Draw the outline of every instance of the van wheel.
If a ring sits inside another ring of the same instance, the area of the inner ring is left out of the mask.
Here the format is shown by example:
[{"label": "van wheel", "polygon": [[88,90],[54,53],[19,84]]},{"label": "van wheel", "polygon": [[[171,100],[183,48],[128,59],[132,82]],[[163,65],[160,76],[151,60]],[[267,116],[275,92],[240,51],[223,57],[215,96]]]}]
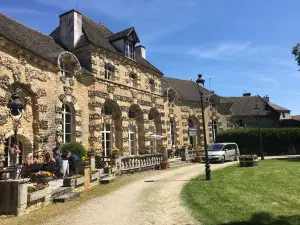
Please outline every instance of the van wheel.
[{"label": "van wheel", "polygon": [[221,160],[221,163],[224,163],[225,161],[225,156],[223,156]]},{"label": "van wheel", "polygon": [[238,158],[236,154],[234,160],[234,161],[238,161]]}]

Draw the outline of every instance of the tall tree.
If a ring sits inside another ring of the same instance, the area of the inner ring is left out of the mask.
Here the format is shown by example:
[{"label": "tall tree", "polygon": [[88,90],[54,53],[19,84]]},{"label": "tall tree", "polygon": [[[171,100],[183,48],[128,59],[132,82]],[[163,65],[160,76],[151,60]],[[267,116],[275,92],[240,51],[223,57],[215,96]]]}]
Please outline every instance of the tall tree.
[{"label": "tall tree", "polygon": [[295,61],[296,60],[299,66],[300,66],[300,43],[298,43],[293,47],[292,52],[292,53],[295,57]]}]

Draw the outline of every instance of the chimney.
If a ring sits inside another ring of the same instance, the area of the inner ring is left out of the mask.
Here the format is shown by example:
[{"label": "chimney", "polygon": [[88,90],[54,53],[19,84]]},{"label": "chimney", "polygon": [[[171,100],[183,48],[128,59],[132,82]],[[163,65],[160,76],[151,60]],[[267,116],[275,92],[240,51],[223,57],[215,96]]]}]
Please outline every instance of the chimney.
[{"label": "chimney", "polygon": [[268,103],[270,103],[270,99],[269,99],[268,95],[267,95],[263,97],[263,100]]},{"label": "chimney", "polygon": [[244,93],[243,96],[251,96],[251,93]]},{"label": "chimney", "polygon": [[140,45],[136,47],[135,48],[135,52],[140,55],[145,59],[146,59],[146,50],[144,46]]},{"label": "chimney", "polygon": [[60,15],[60,41],[69,49],[67,50],[72,50],[75,46],[79,40],[82,34],[82,14],[73,9],[65,13]]}]

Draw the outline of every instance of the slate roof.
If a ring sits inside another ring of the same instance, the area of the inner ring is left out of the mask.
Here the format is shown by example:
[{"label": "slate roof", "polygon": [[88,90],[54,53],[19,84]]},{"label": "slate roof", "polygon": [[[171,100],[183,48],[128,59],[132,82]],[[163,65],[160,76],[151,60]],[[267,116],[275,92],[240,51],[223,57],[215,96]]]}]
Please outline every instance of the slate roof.
[{"label": "slate roof", "polygon": [[[162,89],[166,89],[171,87],[175,89],[178,94],[178,98],[182,100],[193,101],[200,101],[200,97],[199,93],[198,86],[196,83],[191,80],[184,80],[175,78],[163,77],[162,76],[161,81]],[[200,89],[203,94],[207,96],[208,95],[213,94],[219,98],[221,104],[227,103],[231,103],[231,101],[223,97],[218,95],[213,92],[208,90],[200,85]]]},{"label": "slate roof", "polygon": [[1,13],[0,14],[0,36],[1,36],[30,51],[40,56],[53,62],[57,63],[57,58],[59,54],[65,51],[61,46],[56,43],[52,37],[45,35],[18,22],[12,19]]},{"label": "slate roof", "polygon": [[298,120],[300,121],[300,115],[296,115],[291,117],[293,118],[291,119]]},{"label": "slate roof", "polygon": [[[224,97],[227,99],[233,102],[233,104],[231,108],[232,114],[232,116],[256,116],[258,111],[260,116],[265,116],[271,114],[275,110],[259,96],[243,96],[241,97]],[[258,105],[260,109],[256,111],[256,105]]]},{"label": "slate roof", "polygon": [[290,110],[275,104],[271,103],[269,103],[275,110],[282,111],[292,111]]},{"label": "slate roof", "polygon": [[[126,35],[134,29],[132,27],[122,31],[115,34],[102,24],[100,24],[94,21],[83,15],[82,16],[82,21],[83,31],[84,35],[81,38],[76,45],[76,48],[82,47],[87,45],[89,44],[93,44],[120,55],[121,56],[125,57],[123,54],[119,53],[109,41],[110,40],[114,39],[123,35]],[[163,76],[163,73],[149,62],[137,53],[135,53],[135,61],[142,65],[159,73]],[[60,31],[60,27],[57,27],[50,35],[56,40],[58,40]]]},{"label": "slate roof", "polygon": [[129,36],[129,34],[135,29],[132,27],[129,28],[124,30],[116,33],[109,36],[107,36],[108,41],[110,41],[119,39],[123,37]]}]

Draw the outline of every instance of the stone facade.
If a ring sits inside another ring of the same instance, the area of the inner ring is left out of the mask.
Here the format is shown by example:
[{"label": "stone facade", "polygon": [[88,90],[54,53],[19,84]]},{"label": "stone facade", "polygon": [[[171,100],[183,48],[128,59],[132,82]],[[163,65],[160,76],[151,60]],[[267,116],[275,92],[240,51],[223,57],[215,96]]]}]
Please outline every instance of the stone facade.
[{"label": "stone facade", "polygon": [[[32,51],[28,50],[20,44],[16,44],[8,38],[2,37],[0,41],[0,113],[7,118],[0,127],[0,166],[11,164],[8,151],[12,142],[13,124],[7,107],[11,94],[15,92],[19,93],[25,105],[24,113],[20,121],[18,132],[18,138],[22,146],[22,161],[28,153],[39,151],[50,151],[55,147],[69,141],[81,142],[86,149],[94,148],[104,155],[108,155],[113,147],[119,148],[124,155],[142,154],[153,151],[154,143],[147,138],[151,133],[166,136],[165,140],[156,141],[156,149],[169,148],[173,145],[187,145],[192,144],[196,148],[203,147],[204,140],[201,106],[200,101],[186,101],[178,98],[176,90],[169,89],[169,95],[164,96],[161,80],[163,73],[116,53],[92,44],[56,54],[56,59],[52,61]],[[227,115],[220,114],[216,108],[211,107],[206,102],[205,109],[208,143],[213,142],[212,121],[217,121],[219,129],[226,129]],[[191,120],[197,131],[196,137],[189,138],[189,124]],[[107,66],[112,69],[111,77],[107,80]],[[171,123],[173,123],[173,141],[171,141]],[[170,93],[173,99],[169,98]]]}]

